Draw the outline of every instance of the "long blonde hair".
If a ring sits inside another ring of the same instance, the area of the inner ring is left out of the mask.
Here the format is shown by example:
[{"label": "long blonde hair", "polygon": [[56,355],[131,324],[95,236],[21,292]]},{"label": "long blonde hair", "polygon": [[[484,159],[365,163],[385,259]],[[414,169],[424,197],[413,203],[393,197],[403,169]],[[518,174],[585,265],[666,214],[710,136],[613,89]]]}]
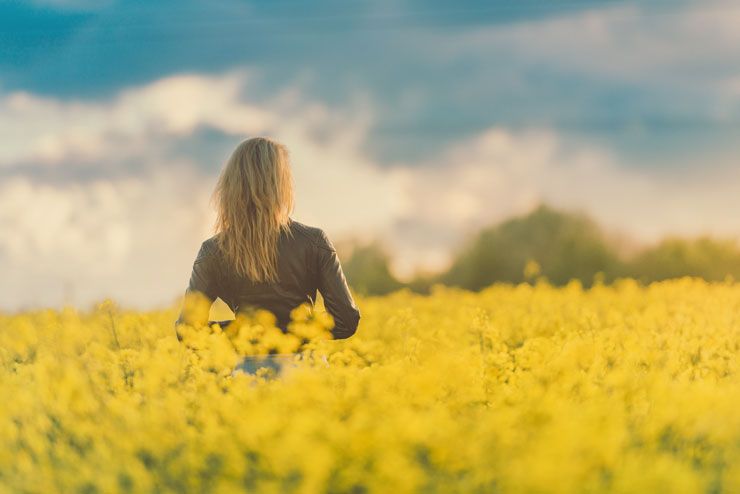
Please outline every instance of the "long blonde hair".
[{"label": "long blonde hair", "polygon": [[281,231],[290,234],[289,224],[294,205],[293,182],[288,149],[282,144],[266,137],[254,137],[239,144],[233,152],[222,171],[213,195],[217,210],[216,231],[218,244],[228,263],[239,274],[257,282],[278,282],[277,259],[277,244]]}]

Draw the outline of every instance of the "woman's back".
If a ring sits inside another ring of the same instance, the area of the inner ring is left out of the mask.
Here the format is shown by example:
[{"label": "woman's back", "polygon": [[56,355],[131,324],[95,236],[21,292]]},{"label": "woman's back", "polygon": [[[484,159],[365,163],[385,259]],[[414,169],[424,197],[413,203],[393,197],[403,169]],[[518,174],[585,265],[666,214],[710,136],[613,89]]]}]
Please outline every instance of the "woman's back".
[{"label": "woman's back", "polygon": [[[219,297],[236,313],[256,308],[267,309],[276,316],[278,325],[286,331],[292,309],[304,303],[314,304],[318,290],[324,298],[325,306],[336,322],[332,332],[335,338],[347,338],[356,331],[360,316],[349,290],[334,247],[321,229],[304,225],[290,218],[294,203],[292,174],[288,150],[284,145],[268,138],[256,137],[241,142],[231,155],[219,178],[214,194],[217,205],[216,235],[203,242],[193,266],[188,292],[199,292],[212,301]],[[184,307],[178,322],[182,322],[185,314],[199,313]]]},{"label": "woman's back", "polygon": [[336,322],[331,334],[337,339],[346,338],[354,334],[359,323],[360,313],[351,295],[335,249],[323,230],[289,219],[289,227],[278,236],[276,263],[278,279],[274,282],[256,282],[232,269],[219,245],[218,234],[203,242],[193,266],[188,292],[200,292],[212,301],[219,297],[236,313],[254,308],[266,309],[276,315],[278,327],[286,331],[292,309],[303,303],[314,304],[317,292],[321,292],[327,310]]}]

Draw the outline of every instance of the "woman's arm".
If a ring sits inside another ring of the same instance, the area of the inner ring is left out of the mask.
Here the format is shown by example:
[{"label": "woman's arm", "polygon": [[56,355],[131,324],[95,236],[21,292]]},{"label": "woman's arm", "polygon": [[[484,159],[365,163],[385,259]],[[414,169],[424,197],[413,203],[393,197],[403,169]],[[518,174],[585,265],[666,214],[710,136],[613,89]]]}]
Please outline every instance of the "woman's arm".
[{"label": "woman's arm", "polygon": [[335,326],[331,331],[335,339],[347,339],[355,333],[360,319],[360,312],[355,303],[349,289],[335,249],[325,232],[321,229],[318,244],[318,289],[324,300],[325,307],[334,320]]},{"label": "woman's arm", "polygon": [[[181,324],[202,325],[208,323],[209,311],[212,303],[218,297],[217,284],[218,280],[216,266],[216,257],[213,251],[213,246],[206,240],[201,246],[193,265],[189,284],[186,290],[181,313],[174,326]],[[181,339],[178,332],[178,339]]]}]

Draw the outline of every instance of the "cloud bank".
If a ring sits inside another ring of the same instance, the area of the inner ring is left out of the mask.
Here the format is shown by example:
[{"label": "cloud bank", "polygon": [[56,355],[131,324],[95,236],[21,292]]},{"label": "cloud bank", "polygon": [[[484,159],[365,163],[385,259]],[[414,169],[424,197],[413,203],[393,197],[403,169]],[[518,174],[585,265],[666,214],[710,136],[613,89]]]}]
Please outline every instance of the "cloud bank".
[{"label": "cloud bank", "polygon": [[[593,145],[574,146],[548,127],[517,132],[497,125],[460,140],[423,163],[376,163],[362,151],[375,118],[372,102],[360,93],[350,107],[338,110],[304,95],[299,87],[288,88],[267,101],[250,96],[250,73],[239,71],[212,76],[189,74],[173,76],[125,90],[107,101],[67,101],[16,92],[0,95],[0,132],[10,136],[0,155],[0,269],[4,274],[0,292],[0,307],[5,310],[66,303],[86,304],[108,296],[137,307],[150,307],[171,302],[186,286],[193,259],[201,241],[209,236],[214,217],[208,201],[221,165],[239,139],[255,135],[271,135],[287,144],[291,152],[297,189],[296,219],[325,228],[335,240],[353,234],[381,238],[394,253],[394,270],[405,276],[418,268],[443,269],[454,251],[478,228],[529,209],[542,201],[561,207],[585,209],[610,228],[628,232],[647,242],[665,233],[738,235],[740,224],[733,212],[740,208],[738,167],[713,168],[710,176],[700,170],[646,170],[625,166],[609,150]],[[223,137],[208,158],[176,151],[178,145],[204,129]],[[43,179],[52,171],[55,180]]]}]

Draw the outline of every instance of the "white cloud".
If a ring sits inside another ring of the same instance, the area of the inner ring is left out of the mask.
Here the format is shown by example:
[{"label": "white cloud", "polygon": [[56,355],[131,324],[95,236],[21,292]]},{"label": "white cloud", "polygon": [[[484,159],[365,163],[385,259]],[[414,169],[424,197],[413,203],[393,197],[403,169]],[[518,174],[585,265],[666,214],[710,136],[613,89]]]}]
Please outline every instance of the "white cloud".
[{"label": "white cloud", "polygon": [[231,134],[249,134],[271,129],[275,123],[275,115],[263,108],[242,102],[239,95],[249,80],[246,72],[237,71],[218,78],[195,75],[181,75],[165,78],[148,85],[124,91],[110,102],[101,103],[80,101],[63,102],[22,92],[12,93],[0,99],[0,130],[6,144],[0,150],[0,167],[24,161],[52,165],[76,159],[92,160],[117,158],[138,153],[158,137],[188,136],[199,126],[207,126]]},{"label": "white cloud", "polygon": [[211,217],[201,206],[206,203],[209,192],[208,182],[188,168],[182,168],[175,179],[168,174],[156,172],[149,176],[116,180],[97,180],[82,184],[56,185],[37,184],[27,178],[14,178],[0,185],[0,267],[4,273],[0,294],[4,307],[58,304],[70,295],[78,302],[87,303],[106,296],[115,296],[125,302],[146,305],[166,302],[173,296],[175,287],[183,283],[181,269],[191,263],[197,239],[206,237]]}]

